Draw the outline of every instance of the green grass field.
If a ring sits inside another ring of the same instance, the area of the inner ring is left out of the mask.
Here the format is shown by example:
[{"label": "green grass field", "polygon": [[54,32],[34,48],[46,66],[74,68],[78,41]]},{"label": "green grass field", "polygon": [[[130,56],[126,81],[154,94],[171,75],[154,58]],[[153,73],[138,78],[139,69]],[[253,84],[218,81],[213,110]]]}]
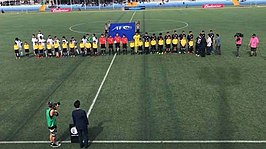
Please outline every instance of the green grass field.
[{"label": "green grass field", "polygon": [[[95,141],[122,140],[140,141],[165,140],[254,140],[258,141],[266,139],[266,121],[265,116],[266,74],[265,64],[266,48],[265,20],[266,8],[230,8],[205,10],[204,9],[173,9],[137,11],[133,17],[134,11],[108,11],[76,12],[60,14],[40,13],[8,13],[0,15],[0,85],[1,106],[0,117],[0,141],[48,141],[49,132],[46,125],[44,112],[48,101],[61,101],[60,114],[58,118],[59,138],[64,141],[69,140],[68,126],[73,108],[73,102],[77,99],[81,100],[83,109],[88,110],[108,68],[113,56],[39,59],[33,57],[15,60],[12,44],[15,37],[19,37],[24,41],[31,42],[31,34],[36,33],[40,30],[46,35],[52,35],[81,38],[83,34],[77,32],[102,32],[105,21],[110,20],[116,22],[141,21],[142,32],[163,32],[176,30],[179,32],[192,30],[195,36],[203,29],[207,32],[211,29],[220,34],[222,41],[222,55],[202,58],[191,55],[117,55],[89,118],[90,122],[89,131],[90,139]],[[184,148],[188,149],[211,148],[224,149],[264,148],[266,144],[236,143],[228,143],[184,144],[180,143],[168,144],[92,144],[89,148],[121,148],[126,149],[145,148]],[[255,57],[248,57],[247,46],[249,38],[255,32],[261,40],[259,55]],[[0,144],[0,149],[23,148],[27,149],[40,148],[50,148],[49,144]],[[236,58],[234,53],[235,49],[233,36],[237,32],[244,32],[244,44],[241,48],[241,58]],[[78,144],[63,144],[61,148],[68,149],[78,148]]]}]

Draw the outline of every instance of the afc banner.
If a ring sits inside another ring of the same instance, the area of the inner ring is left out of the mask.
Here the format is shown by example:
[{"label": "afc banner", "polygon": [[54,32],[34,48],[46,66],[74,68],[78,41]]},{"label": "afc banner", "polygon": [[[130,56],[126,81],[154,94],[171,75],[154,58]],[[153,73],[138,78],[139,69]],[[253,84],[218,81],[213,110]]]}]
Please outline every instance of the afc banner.
[{"label": "afc banner", "polygon": [[124,33],[125,35],[128,39],[128,41],[131,41],[132,40],[135,33],[135,23],[133,22],[129,22],[131,23],[111,23],[110,26],[108,35],[114,37],[117,32],[121,38]]}]

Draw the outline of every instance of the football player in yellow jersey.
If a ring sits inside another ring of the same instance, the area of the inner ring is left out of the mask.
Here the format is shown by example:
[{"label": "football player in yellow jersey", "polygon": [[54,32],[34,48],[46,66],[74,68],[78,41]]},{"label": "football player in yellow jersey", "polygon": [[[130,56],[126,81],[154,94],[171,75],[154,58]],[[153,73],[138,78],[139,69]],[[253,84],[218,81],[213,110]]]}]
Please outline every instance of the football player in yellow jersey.
[{"label": "football player in yellow jersey", "polygon": [[158,50],[159,52],[156,53],[163,54],[163,48],[164,42],[163,37],[160,37],[158,41]]},{"label": "football player in yellow jersey", "polygon": [[144,52],[145,54],[149,54],[150,42],[151,41],[147,40],[144,42]]},{"label": "football player in yellow jersey", "polygon": [[36,43],[35,41],[35,44],[33,46],[34,51],[34,55],[37,57],[39,54],[38,48],[39,48],[37,41]]},{"label": "football player in yellow jersey", "polygon": [[38,45],[39,54],[39,58],[43,58],[44,54],[44,47],[42,43],[40,41]]},{"label": "football player in yellow jersey", "polygon": [[71,57],[75,57],[76,56],[75,53],[75,44],[73,40],[70,40],[69,45],[70,52],[69,53]]},{"label": "football player in yellow jersey", "polygon": [[172,44],[173,50],[172,51],[173,53],[177,53],[177,51],[178,47],[177,49],[178,43],[178,37],[174,37],[172,40]]},{"label": "football player in yellow jersey", "polygon": [[131,55],[135,54],[134,50],[135,46],[135,44],[133,40],[129,42],[131,43],[129,44],[130,46],[131,51]]},{"label": "football player in yellow jersey", "polygon": [[157,43],[155,37],[152,37],[151,41],[150,45],[151,43],[151,52],[154,54],[157,50],[156,49],[156,45]]},{"label": "football player in yellow jersey", "polygon": [[96,56],[97,55],[98,45],[96,41],[93,41],[92,46],[93,51],[93,55]]},{"label": "football player in yellow jersey", "polygon": [[23,45],[23,46],[25,53],[26,56],[29,56],[29,51],[30,47],[28,43],[25,41]]},{"label": "football player in yellow jersey", "polygon": [[56,39],[54,42],[54,48],[56,56],[56,58],[59,58],[60,57],[59,48],[60,50],[60,45],[58,41]]},{"label": "football player in yellow jersey", "polygon": [[63,54],[61,55],[64,57],[68,56],[68,47],[67,42],[63,40],[62,46],[62,50]]},{"label": "football player in yellow jersey", "polygon": [[83,57],[84,55],[85,57],[85,45],[83,41],[81,40],[79,44],[80,51]]},{"label": "football player in yellow jersey", "polygon": [[46,45],[47,55],[48,59],[50,57],[52,57],[52,47],[51,43],[47,43]]},{"label": "football player in yellow jersey", "polygon": [[15,42],[13,46],[16,58],[16,59],[20,59],[19,48],[19,47],[16,42]]},{"label": "football player in yellow jersey", "polygon": [[193,53],[193,49],[194,43],[193,39],[190,39],[189,43],[188,41],[188,53],[191,54]]},{"label": "football player in yellow jersey", "polygon": [[181,40],[180,43],[181,48],[180,46],[180,48],[181,54],[185,54],[186,52],[186,44],[187,46],[186,36],[184,35]]},{"label": "football player in yellow jersey", "polygon": [[143,54],[143,42],[141,38],[140,37],[138,44],[138,54]]},{"label": "football player in yellow jersey", "polygon": [[88,40],[85,44],[85,47],[86,51],[85,49],[86,55],[91,55],[91,44]]},{"label": "football player in yellow jersey", "polygon": [[140,38],[140,36],[138,32],[137,31],[133,37],[135,44],[135,52],[136,54],[138,49]]},{"label": "football player in yellow jersey", "polygon": [[168,53],[171,51],[171,36],[167,36],[167,39],[165,40],[166,44],[165,42],[166,48],[167,49],[165,49],[167,54]]}]

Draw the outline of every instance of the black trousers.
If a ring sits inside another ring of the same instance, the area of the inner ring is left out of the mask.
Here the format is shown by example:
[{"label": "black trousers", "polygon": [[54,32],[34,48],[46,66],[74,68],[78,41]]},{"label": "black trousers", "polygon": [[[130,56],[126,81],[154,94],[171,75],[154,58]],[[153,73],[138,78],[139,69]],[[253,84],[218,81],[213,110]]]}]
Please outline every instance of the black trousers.
[{"label": "black trousers", "polygon": [[84,148],[88,147],[88,129],[83,129],[81,130],[77,130],[78,132],[79,138],[80,148],[86,147]]}]

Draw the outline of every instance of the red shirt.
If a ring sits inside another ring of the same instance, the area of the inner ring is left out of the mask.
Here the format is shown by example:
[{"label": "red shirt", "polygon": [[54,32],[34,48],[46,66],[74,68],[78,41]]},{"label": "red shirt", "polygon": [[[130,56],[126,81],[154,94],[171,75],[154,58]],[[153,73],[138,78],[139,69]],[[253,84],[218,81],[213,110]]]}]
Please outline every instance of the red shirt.
[{"label": "red shirt", "polygon": [[112,37],[109,37],[107,40],[108,44],[113,44],[114,40]]},{"label": "red shirt", "polygon": [[120,43],[121,39],[121,37],[119,36],[115,36],[114,39],[116,42],[116,43]]},{"label": "red shirt", "polygon": [[128,42],[128,41],[127,37],[122,37],[121,40],[122,44],[127,44]]},{"label": "red shirt", "polygon": [[106,38],[104,37],[100,37],[99,39],[99,43],[102,44],[106,44]]}]

